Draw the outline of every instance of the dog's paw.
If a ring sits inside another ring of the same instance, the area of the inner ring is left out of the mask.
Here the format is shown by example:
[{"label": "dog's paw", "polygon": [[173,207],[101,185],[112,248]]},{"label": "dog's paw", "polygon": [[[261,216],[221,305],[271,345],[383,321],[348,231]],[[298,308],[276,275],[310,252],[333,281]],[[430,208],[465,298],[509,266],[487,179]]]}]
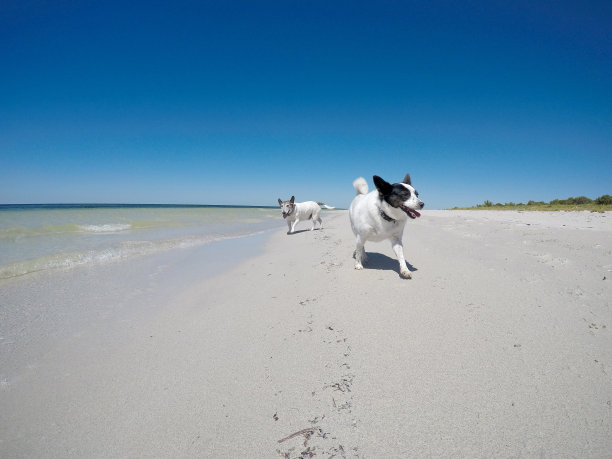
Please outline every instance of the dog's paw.
[{"label": "dog's paw", "polygon": [[407,270],[401,270],[400,274],[401,274],[402,277],[407,279],[411,279],[411,273],[410,271],[406,269]]},{"label": "dog's paw", "polygon": [[357,262],[355,265],[355,269],[357,270],[361,270],[363,269],[363,265],[361,263]]}]

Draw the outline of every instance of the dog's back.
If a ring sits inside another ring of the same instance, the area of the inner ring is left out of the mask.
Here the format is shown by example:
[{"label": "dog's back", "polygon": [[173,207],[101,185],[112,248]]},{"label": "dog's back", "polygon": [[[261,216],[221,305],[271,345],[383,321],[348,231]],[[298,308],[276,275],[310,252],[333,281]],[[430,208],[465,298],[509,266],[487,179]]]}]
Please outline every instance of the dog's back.
[{"label": "dog's back", "polygon": [[300,220],[306,220],[313,219],[318,220],[321,209],[317,202],[311,201],[304,201],[306,202],[295,203],[296,209],[296,217]]},{"label": "dog's back", "polygon": [[354,180],[353,185],[357,194],[349,206],[349,218],[354,235],[364,231],[364,227],[370,228],[377,225],[371,215],[373,213],[368,209],[374,205],[375,205],[375,199],[371,192],[370,194],[367,182],[362,176]]}]

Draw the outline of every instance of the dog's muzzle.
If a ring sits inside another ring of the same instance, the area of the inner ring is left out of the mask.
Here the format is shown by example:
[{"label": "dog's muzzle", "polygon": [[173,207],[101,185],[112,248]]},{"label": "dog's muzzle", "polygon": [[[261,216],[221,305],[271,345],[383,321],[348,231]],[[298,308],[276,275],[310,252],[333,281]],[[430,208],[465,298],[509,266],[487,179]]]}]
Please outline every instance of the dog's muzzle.
[{"label": "dog's muzzle", "polygon": [[[406,206],[400,205],[400,208],[412,219],[418,218],[422,215],[419,212],[414,209],[409,208]],[[422,210],[423,208],[425,203],[421,202],[420,201],[419,205]]]}]

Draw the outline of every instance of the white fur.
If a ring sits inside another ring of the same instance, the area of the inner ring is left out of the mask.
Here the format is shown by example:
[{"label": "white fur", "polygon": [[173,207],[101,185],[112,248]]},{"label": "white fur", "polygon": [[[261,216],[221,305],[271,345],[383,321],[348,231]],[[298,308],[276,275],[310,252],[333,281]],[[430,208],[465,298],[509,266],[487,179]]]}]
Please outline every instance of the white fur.
[{"label": "white fur", "polygon": [[288,225],[288,234],[294,233],[296,225],[301,221],[312,219],[312,224],[311,231],[315,229],[315,223],[319,222],[319,229],[322,229],[322,220],[320,217],[321,208],[315,201],[307,201],[306,202],[296,203],[293,204],[293,210],[291,214],[287,215],[285,219]]},{"label": "white fur", "polygon": [[[356,238],[356,248],[354,253],[355,261],[355,269],[363,270],[363,263],[367,262],[364,245],[366,241],[377,241],[390,240],[393,249],[397,257],[401,275],[405,278],[411,278],[411,274],[406,264],[403,251],[402,237],[406,221],[410,217],[402,210],[390,205],[384,200],[380,199],[379,191],[375,189],[369,193],[367,182],[361,177],[352,182],[357,194],[350,205],[349,212],[351,226]],[[424,205],[416,195],[414,188],[409,184],[401,183],[411,191],[411,197],[402,204],[414,210],[420,210]],[[381,214],[381,210],[389,217],[395,221],[387,221]]]},{"label": "white fur", "polygon": [[368,192],[368,185],[366,181],[363,177],[358,177],[360,178],[355,179],[353,183],[353,185],[358,195],[361,194],[367,194]]}]

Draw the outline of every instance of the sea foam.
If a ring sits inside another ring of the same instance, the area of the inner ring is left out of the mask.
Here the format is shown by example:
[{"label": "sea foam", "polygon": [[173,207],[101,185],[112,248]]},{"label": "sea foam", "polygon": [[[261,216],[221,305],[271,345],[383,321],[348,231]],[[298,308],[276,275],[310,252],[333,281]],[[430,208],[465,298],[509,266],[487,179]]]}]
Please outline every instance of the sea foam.
[{"label": "sea foam", "polygon": [[133,226],[130,224],[112,223],[114,224],[89,225],[78,225],[79,229],[86,232],[99,233],[107,233],[123,231],[130,230]]}]

